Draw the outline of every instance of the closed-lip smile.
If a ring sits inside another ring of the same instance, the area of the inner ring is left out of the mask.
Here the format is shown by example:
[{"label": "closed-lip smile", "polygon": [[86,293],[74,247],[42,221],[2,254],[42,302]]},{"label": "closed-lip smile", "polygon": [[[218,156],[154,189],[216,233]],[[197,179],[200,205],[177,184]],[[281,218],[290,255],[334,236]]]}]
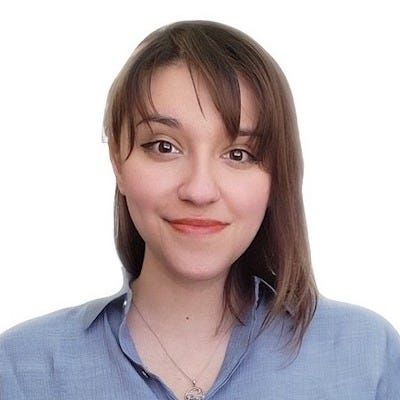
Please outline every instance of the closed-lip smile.
[{"label": "closed-lip smile", "polygon": [[178,219],[168,220],[168,223],[176,230],[180,232],[186,233],[203,234],[214,233],[218,232],[222,230],[230,224],[217,220],[213,219],[201,218],[184,218]]}]

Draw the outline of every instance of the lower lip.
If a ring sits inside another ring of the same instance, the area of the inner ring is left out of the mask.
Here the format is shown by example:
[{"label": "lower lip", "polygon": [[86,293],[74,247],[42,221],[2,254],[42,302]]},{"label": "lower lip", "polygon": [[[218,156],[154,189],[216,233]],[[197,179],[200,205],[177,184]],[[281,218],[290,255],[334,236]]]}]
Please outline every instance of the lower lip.
[{"label": "lower lip", "polygon": [[207,234],[216,233],[221,231],[228,225],[224,224],[220,224],[200,225],[193,224],[179,223],[169,222],[172,227],[176,230],[180,232],[191,234]]}]

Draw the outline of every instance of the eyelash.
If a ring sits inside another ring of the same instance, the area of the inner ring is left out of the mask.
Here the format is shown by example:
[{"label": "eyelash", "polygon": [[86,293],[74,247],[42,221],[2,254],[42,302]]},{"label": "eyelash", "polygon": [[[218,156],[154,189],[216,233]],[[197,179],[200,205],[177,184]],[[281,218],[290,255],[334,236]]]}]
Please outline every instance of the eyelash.
[{"label": "eyelash", "polygon": [[[142,144],[141,147],[142,147],[147,150],[154,151],[155,151],[160,154],[173,154],[180,153],[180,151],[171,143],[165,140],[156,140],[158,141],[154,141]],[[160,147],[163,143],[163,145],[168,145],[171,150],[173,148],[177,151],[161,151]],[[156,150],[156,145],[158,145],[158,147]]]},{"label": "eyelash", "polygon": [[[157,140],[140,145],[145,149],[150,151],[154,151],[159,154],[175,154],[180,153],[180,150],[170,142],[165,140]],[[223,154],[222,158],[233,162],[242,163],[252,163],[257,162],[255,156],[248,151],[244,149],[238,148],[234,148]],[[161,148],[162,145],[167,147],[170,151],[163,151]],[[237,157],[239,152],[240,154],[239,156],[241,159],[234,158]],[[243,160],[243,156],[246,158]],[[173,151],[170,150],[176,149]]]}]

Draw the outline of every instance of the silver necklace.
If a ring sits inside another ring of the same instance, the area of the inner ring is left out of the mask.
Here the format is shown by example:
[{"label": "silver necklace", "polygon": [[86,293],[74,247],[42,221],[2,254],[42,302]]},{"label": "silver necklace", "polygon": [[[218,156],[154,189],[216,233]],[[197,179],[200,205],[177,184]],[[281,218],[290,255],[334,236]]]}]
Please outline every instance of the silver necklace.
[{"label": "silver necklace", "polygon": [[[197,378],[193,379],[181,368],[169,353],[160,338],[147,321],[142,314],[136,304],[135,304],[132,299],[132,303],[141,319],[149,330],[153,335],[168,358],[172,363],[181,373],[184,376],[191,382],[192,385],[193,386],[186,390],[184,397],[184,400],[205,400],[205,394],[203,390],[200,386],[197,386]],[[221,343],[226,334],[222,335],[216,346],[215,350],[212,352],[211,356],[207,362],[198,374],[198,378],[202,375],[211,362],[215,354],[217,349]]]}]

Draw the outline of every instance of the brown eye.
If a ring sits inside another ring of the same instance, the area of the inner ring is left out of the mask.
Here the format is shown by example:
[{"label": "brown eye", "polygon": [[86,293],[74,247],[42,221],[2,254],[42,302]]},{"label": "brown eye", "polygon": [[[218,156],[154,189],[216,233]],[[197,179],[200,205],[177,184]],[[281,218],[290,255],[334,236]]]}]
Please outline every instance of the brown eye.
[{"label": "brown eye", "polygon": [[162,153],[168,153],[172,152],[173,147],[171,143],[164,141],[159,141],[157,147],[159,152]]},{"label": "brown eye", "polygon": [[237,161],[242,161],[245,156],[244,151],[237,149],[230,151],[230,159]]},{"label": "brown eye", "polygon": [[254,162],[256,158],[247,151],[243,149],[232,149],[224,155],[224,158],[227,158],[232,161],[241,162]]},{"label": "brown eye", "polygon": [[162,154],[170,154],[179,153],[180,151],[171,143],[167,141],[163,140],[156,140],[158,141],[154,141],[140,145],[147,150],[157,153]]}]

